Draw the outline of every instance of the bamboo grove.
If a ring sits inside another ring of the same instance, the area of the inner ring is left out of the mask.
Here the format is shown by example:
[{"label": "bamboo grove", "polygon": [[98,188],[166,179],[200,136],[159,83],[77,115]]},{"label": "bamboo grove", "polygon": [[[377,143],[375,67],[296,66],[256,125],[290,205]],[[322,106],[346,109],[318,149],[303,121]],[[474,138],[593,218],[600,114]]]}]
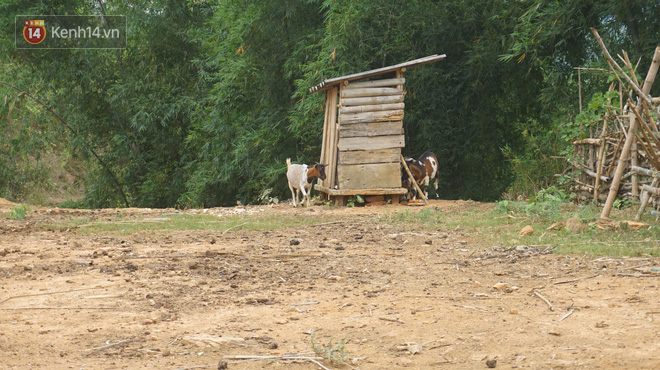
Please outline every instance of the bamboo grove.
[{"label": "bamboo grove", "polygon": [[[639,0],[533,1],[324,0],[220,1],[48,1],[0,0],[0,131],[0,196],[20,201],[42,191],[57,189],[71,175],[85,190],[84,198],[74,205],[85,207],[127,206],[160,207],[197,207],[262,202],[273,197],[286,198],[285,157],[309,164],[319,160],[323,118],[323,97],[307,93],[308,88],[326,79],[436,54],[448,55],[443,63],[406,72],[405,155],[417,156],[430,149],[440,158],[439,197],[487,200],[519,195],[527,196],[554,183],[583,187],[593,198],[595,186],[604,202],[609,185],[591,183],[616,172],[616,143],[625,141],[625,130],[614,117],[639,112],[638,152],[658,145],[654,133],[658,112],[632,109],[636,101],[628,101],[630,82],[618,83],[624,74],[641,83],[660,39],[660,3]],[[128,44],[125,50],[17,50],[13,42],[15,14],[123,14],[128,18]],[[614,75],[590,28],[595,28],[614,55],[625,49],[630,62]],[[575,157],[572,142],[607,141],[609,146],[586,144]],[[657,157],[639,155],[639,165],[654,169]],[[581,172],[565,183],[552,174],[570,175]],[[657,82],[647,96],[660,96]],[[640,176],[650,188],[654,179]],[[585,166],[597,176],[584,175]],[[649,123],[647,132],[640,120]]]}]

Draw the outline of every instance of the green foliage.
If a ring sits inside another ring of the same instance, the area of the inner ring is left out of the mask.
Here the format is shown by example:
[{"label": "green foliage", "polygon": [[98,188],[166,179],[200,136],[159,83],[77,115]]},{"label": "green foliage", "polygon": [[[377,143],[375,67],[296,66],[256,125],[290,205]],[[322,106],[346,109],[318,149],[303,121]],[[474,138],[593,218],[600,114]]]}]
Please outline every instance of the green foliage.
[{"label": "green foliage", "polygon": [[347,202],[347,206],[351,207],[355,207],[357,203],[358,204],[364,204],[365,202],[363,198],[359,195],[355,195],[357,196],[352,196],[348,198]]},{"label": "green foliage", "polygon": [[18,205],[11,210],[8,216],[11,219],[17,220],[21,220],[25,218],[27,211],[27,207],[24,205]]},{"label": "green foliage", "polygon": [[348,362],[350,358],[350,354],[346,351],[345,346],[348,340],[344,339],[334,345],[331,339],[327,344],[317,343],[316,344],[315,340],[313,333],[310,338],[310,344],[313,351],[317,354],[330,362],[335,365],[342,365]]},{"label": "green foliage", "polygon": [[616,209],[623,210],[631,207],[633,203],[633,200],[628,198],[623,198],[621,199],[615,199],[613,206]]},{"label": "green foliage", "polygon": [[[132,3],[110,0],[100,4],[81,0],[47,1],[7,0],[0,2],[0,81],[12,83],[37,97],[67,122],[59,122],[51,112],[0,83],[0,128],[8,134],[0,138],[0,196],[22,199],[45,188],[57,188],[45,158],[82,161],[86,170],[85,197],[80,206],[97,207],[129,205],[156,207],[194,207],[256,202],[287,196],[284,158],[291,157],[298,163],[314,163],[319,159],[324,109],[324,94],[308,94],[308,88],[328,78],[377,68],[437,53],[447,53],[446,60],[406,71],[405,154],[415,157],[429,149],[440,158],[440,197],[488,200],[532,194],[552,185],[552,174],[562,172],[563,161],[556,158],[576,138],[583,136],[603,112],[600,104],[614,96],[594,94],[607,88],[607,74],[582,72],[581,85],[586,108],[578,115],[576,66],[607,67],[587,28],[596,25],[611,50],[629,50],[632,59],[643,58],[637,71],[644,71],[660,36],[658,2],[602,0],[549,2],[536,0],[482,2],[477,0],[430,2],[422,0],[395,0],[380,2],[353,0],[174,2],[166,0]],[[128,48],[121,50],[17,50],[13,43],[14,14],[125,14],[128,19]],[[660,84],[656,84],[651,95],[658,95]],[[273,189],[264,199],[264,189]]]},{"label": "green foliage", "polygon": [[570,197],[565,191],[553,186],[538,191],[538,192],[526,202],[519,202],[504,200],[497,202],[493,212],[515,215],[523,215],[541,220],[559,220],[562,212],[562,205],[570,201]]}]

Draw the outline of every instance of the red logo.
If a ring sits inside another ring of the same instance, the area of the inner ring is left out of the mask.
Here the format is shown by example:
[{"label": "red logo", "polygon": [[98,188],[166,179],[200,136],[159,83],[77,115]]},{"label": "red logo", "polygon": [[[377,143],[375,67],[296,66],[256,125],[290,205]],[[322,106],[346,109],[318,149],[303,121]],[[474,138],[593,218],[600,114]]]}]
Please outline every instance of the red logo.
[{"label": "red logo", "polygon": [[44,24],[44,20],[25,20],[25,25],[23,31],[23,35],[26,41],[31,44],[37,44],[41,42],[45,39],[46,34],[46,30]]}]

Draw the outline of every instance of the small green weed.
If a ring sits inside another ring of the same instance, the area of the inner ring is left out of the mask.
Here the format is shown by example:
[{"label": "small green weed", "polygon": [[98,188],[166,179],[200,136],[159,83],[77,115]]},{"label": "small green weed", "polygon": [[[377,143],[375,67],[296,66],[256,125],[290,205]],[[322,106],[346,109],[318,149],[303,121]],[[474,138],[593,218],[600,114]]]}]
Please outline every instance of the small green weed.
[{"label": "small green weed", "polygon": [[9,218],[16,220],[23,220],[25,217],[27,213],[27,207],[24,205],[19,205],[15,207],[14,207],[10,213],[9,214]]},{"label": "small green weed", "polygon": [[314,336],[313,334],[310,339],[310,344],[314,352],[320,356],[336,365],[342,365],[346,363],[349,359],[350,355],[345,349],[346,339],[340,341],[339,343],[333,344],[331,339],[327,344],[323,344],[315,343]]}]

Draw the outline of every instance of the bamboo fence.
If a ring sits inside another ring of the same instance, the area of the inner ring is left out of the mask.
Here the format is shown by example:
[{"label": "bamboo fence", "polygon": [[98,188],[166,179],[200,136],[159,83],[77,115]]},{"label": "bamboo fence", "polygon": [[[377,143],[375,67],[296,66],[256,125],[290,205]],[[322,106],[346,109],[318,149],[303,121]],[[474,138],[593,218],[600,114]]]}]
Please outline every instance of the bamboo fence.
[{"label": "bamboo fence", "polygon": [[[569,164],[575,171],[572,180],[572,188],[581,200],[592,200],[604,202],[601,218],[609,218],[614,201],[618,198],[638,198],[642,201],[635,220],[639,220],[648,204],[652,204],[656,208],[660,207],[660,203],[657,199],[660,194],[660,134],[656,121],[660,115],[660,98],[654,98],[649,94],[660,65],[660,45],[655,50],[652,62],[645,79],[640,85],[635,76],[635,69],[625,51],[617,56],[624,68],[612,57],[596,30],[592,28],[592,32],[607,59],[610,68],[617,80],[609,86],[610,92],[618,88],[620,99],[618,104],[607,101],[604,105],[606,113],[598,120],[600,129],[591,129],[589,137],[574,141],[574,155]],[[657,200],[650,201],[655,195]]]}]

